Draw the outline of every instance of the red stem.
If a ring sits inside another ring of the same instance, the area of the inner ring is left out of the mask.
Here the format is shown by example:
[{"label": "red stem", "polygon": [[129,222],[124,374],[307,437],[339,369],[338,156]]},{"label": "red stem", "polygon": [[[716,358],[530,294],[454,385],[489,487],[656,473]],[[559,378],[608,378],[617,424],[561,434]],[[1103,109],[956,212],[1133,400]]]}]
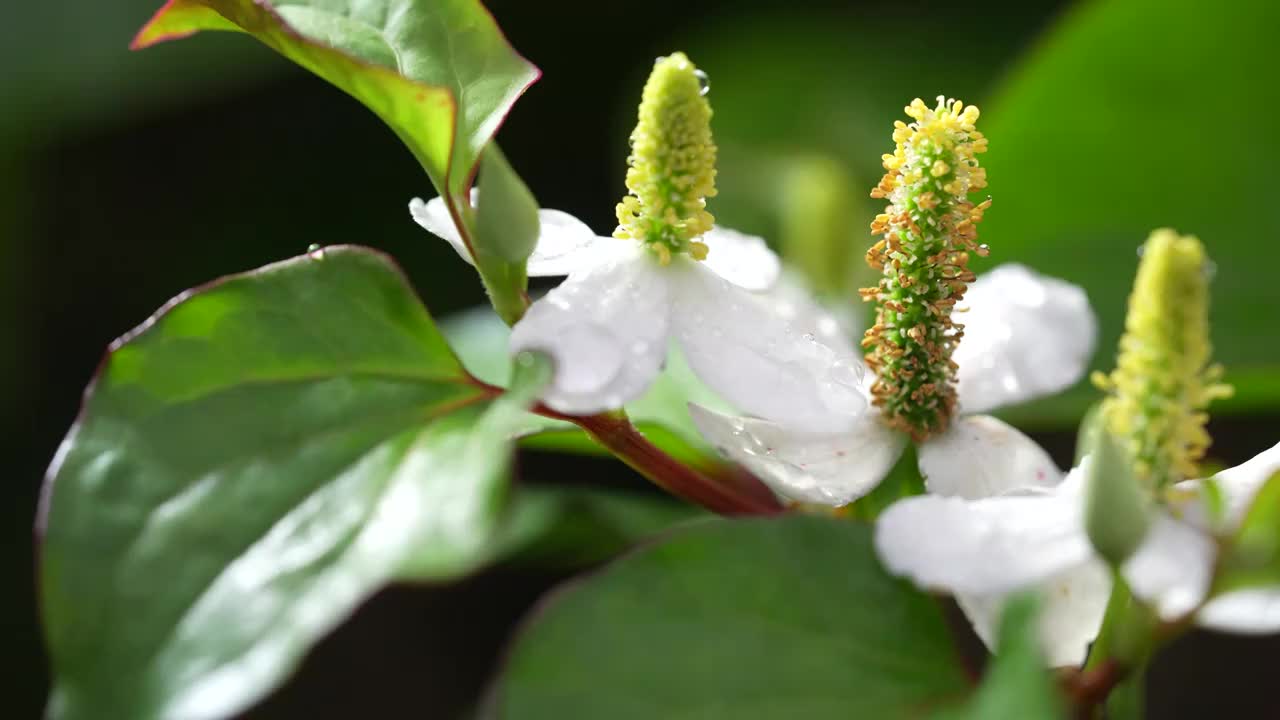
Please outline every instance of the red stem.
[{"label": "red stem", "polygon": [[[530,410],[546,417],[570,422],[581,428],[634,470],[668,492],[722,515],[771,515],[785,512],[785,508],[757,478],[735,468],[723,478],[717,478],[681,463],[648,440],[623,413],[604,413],[587,416],[575,416],[561,413],[539,403]],[[505,390],[469,376],[470,382],[490,396],[501,395]]]},{"label": "red stem", "polygon": [[1068,695],[1072,699],[1075,710],[1075,717],[1081,720],[1088,720],[1095,717],[1097,707],[1104,702],[1112,691],[1125,678],[1126,670],[1116,659],[1108,659],[1091,669],[1083,671],[1071,676],[1064,681],[1065,689]]},{"label": "red stem", "polygon": [[[650,442],[624,415],[602,414],[581,417],[565,416],[539,405],[534,411],[547,416],[567,420],[579,426],[625,463],[660,487],[675,495],[724,515],[766,515],[782,513],[785,509],[771,494],[742,492],[724,482],[718,482],[707,475],[679,462]],[[751,482],[760,482],[751,477]]]}]

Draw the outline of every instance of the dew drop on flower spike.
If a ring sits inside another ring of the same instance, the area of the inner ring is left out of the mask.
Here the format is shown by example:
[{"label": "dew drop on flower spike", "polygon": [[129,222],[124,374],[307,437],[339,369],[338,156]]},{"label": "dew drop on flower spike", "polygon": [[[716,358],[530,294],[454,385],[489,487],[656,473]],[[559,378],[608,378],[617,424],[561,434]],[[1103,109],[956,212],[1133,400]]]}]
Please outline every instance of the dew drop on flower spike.
[{"label": "dew drop on flower spike", "polygon": [[710,130],[711,108],[705,97],[709,85],[705,74],[698,70],[682,52],[657,59],[643,91],[638,122],[631,136],[631,151],[626,181],[629,193],[617,206],[618,227],[613,234],[617,238],[638,240],[646,244],[664,265],[675,255],[684,253],[698,260],[705,258],[708,247],[695,239],[712,229],[714,218],[705,208],[707,198],[714,196],[716,148]]},{"label": "dew drop on flower spike", "polygon": [[876,323],[866,333],[862,343],[868,351],[867,364],[877,375],[870,391],[886,422],[919,442],[946,429],[956,406],[954,350],[961,337],[963,326],[952,321],[952,312],[975,277],[967,267],[970,254],[987,255],[987,247],[976,243],[976,227],[991,201],[974,205],[967,195],[986,186],[985,172],[975,156],[987,150],[987,139],[974,127],[980,113],[976,107],[940,97],[932,110],[918,98],[904,109],[913,122],[896,122],[893,134],[895,153],[882,156],[886,174],[870,196],[889,199],[890,205],[871,223],[872,232],[883,237],[867,252],[866,263],[883,274],[877,286],[861,290],[863,298],[877,305]]},{"label": "dew drop on flower spike", "polygon": [[1153,232],[1141,251],[1139,266],[1118,351],[1117,366],[1110,376],[1095,374],[1094,383],[1109,393],[1102,407],[1107,429],[1122,441],[1132,457],[1139,479],[1156,489],[1197,475],[1197,465],[1211,441],[1205,429],[1209,401],[1231,394],[1231,388],[1220,382],[1222,367],[1210,364],[1208,313],[1208,289],[1212,266],[1199,239],[1163,229]]}]

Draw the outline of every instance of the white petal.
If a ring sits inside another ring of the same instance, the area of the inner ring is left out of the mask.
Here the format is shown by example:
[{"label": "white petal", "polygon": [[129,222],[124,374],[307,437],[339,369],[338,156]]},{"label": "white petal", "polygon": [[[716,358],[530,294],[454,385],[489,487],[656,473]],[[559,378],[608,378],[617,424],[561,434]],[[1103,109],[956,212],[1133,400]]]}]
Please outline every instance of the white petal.
[{"label": "white petal", "polygon": [[[600,253],[622,243],[611,238],[599,238],[586,224],[569,214],[559,210],[543,209],[539,211],[540,233],[535,249],[528,260],[527,273],[530,277],[567,275],[580,267],[605,261]],[[409,206],[412,217],[420,226],[447,241],[467,263],[474,264],[469,252],[441,196],[425,202],[418,198],[412,199]],[[474,188],[471,192],[471,201],[474,206],[479,200],[479,192]]]},{"label": "white petal", "polygon": [[606,261],[603,255],[610,250],[626,248],[629,243],[608,237],[599,237],[584,223],[566,212],[550,209],[543,209],[539,211],[540,233],[535,249],[528,260],[527,273],[529,277],[555,276],[568,275],[580,268]]},{"label": "white petal", "polygon": [[892,467],[905,445],[905,436],[883,426],[873,413],[864,414],[853,430],[836,434],[808,434],[791,431],[770,421],[723,415],[691,403],[690,412],[695,424],[704,437],[724,455],[748,469],[780,495],[795,500],[823,505],[842,506],[866,494],[880,482]]},{"label": "white petal", "polygon": [[[839,315],[818,302],[800,278],[791,273],[783,273],[776,285],[763,296],[773,313],[790,324],[792,328],[803,336],[811,335],[820,343],[830,348],[837,357],[862,364],[862,357],[856,337],[860,337],[860,318],[851,312],[843,312]],[[844,303],[842,310],[857,309],[850,303]],[[865,380],[868,385],[873,378],[866,372]]]},{"label": "white petal", "polygon": [[[1046,663],[1051,667],[1078,666],[1086,659],[1088,648],[1099,632],[1111,589],[1111,576],[1105,564],[1092,560],[1054,575],[1036,588],[1041,598],[1040,614],[1037,621],[1039,636]],[[956,595],[956,601],[974,626],[975,631],[988,647],[994,649],[1001,615],[1008,595]]]},{"label": "white petal", "polygon": [[707,245],[709,250],[704,262],[711,269],[725,279],[748,290],[759,291],[771,288],[778,279],[781,267],[779,259],[762,238],[752,236],[727,228],[717,226],[697,239]]},{"label": "white petal", "polygon": [[1280,470],[1280,444],[1277,444],[1246,462],[1218,473],[1213,478],[1223,492],[1226,502],[1226,521],[1229,527],[1235,528],[1240,523],[1252,504],[1253,499],[1264,483]]},{"label": "white petal", "polygon": [[469,252],[442,198],[436,197],[427,202],[415,197],[410,201],[409,208],[412,217],[420,226],[439,237],[447,241],[455,250],[461,258],[469,264],[474,264]]},{"label": "white petal", "polygon": [[1093,351],[1097,332],[1096,320],[1083,289],[1064,281],[1041,275],[1019,264],[1004,264],[982,275],[970,287],[961,305],[969,310],[955,316],[964,326],[964,335],[952,358],[958,365],[958,403],[964,412],[980,412],[1050,394],[1073,384],[1083,375]]},{"label": "white petal", "polygon": [[1209,588],[1216,551],[1216,546],[1210,537],[1197,527],[1160,512],[1155,515],[1151,528],[1139,549],[1123,565],[1123,572],[1135,595],[1153,604],[1163,619],[1175,620],[1196,608],[1203,600]]},{"label": "white petal", "polygon": [[659,371],[667,353],[670,300],[665,274],[636,244],[636,252],[576,272],[529,308],[524,317],[513,327],[509,346],[512,353],[524,350],[544,351],[552,356],[557,366],[552,384],[544,393],[544,400],[552,409],[571,414],[588,414],[617,408],[642,394]]},{"label": "white petal", "polygon": [[822,343],[799,324],[779,317],[762,298],[733,285],[697,262],[676,260],[666,268],[676,305],[671,321],[691,368],[705,384],[741,410],[807,432],[831,432],[848,429],[868,406],[862,386],[862,365],[845,350]]},{"label": "white petal", "polygon": [[1081,521],[1082,504],[1077,483],[1050,490],[1035,489],[1018,494],[976,500],[930,495],[907,498],[894,503],[877,520],[875,541],[882,560],[892,573],[910,578],[921,587],[960,594],[985,595],[1002,594],[1044,582],[1062,572],[1088,562],[1094,555]]},{"label": "white petal", "polygon": [[1206,604],[1198,613],[1197,621],[1200,626],[1220,631],[1242,634],[1266,634],[1280,632],[1280,587],[1267,587],[1234,591],[1215,598]]},{"label": "white petal", "polygon": [[1023,488],[1056,486],[1062,478],[1062,473],[1039,445],[1016,429],[993,417],[980,415],[955,419],[946,432],[923,443],[919,448],[919,466],[930,492],[942,495],[975,499],[993,496]]}]

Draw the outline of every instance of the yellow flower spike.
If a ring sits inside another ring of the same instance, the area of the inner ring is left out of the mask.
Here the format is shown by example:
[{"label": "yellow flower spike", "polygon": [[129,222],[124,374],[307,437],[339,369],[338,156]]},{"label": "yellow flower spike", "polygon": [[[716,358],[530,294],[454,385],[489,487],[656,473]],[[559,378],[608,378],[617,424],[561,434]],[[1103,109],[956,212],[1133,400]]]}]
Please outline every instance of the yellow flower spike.
[{"label": "yellow flower spike", "polygon": [[626,181],[630,194],[617,205],[618,226],[614,237],[638,240],[646,244],[663,264],[667,264],[674,254],[685,253],[698,260],[706,258],[707,246],[693,241],[713,227],[714,217],[705,209],[706,199],[716,194],[714,182],[717,150],[710,129],[711,109],[706,97],[706,77],[680,52],[658,59],[643,91],[636,126],[631,136],[631,151]]},{"label": "yellow flower spike", "polygon": [[870,391],[886,422],[920,442],[946,429],[956,408],[955,365],[950,359],[964,327],[952,321],[951,314],[974,278],[967,266],[970,254],[986,255],[986,247],[975,244],[976,226],[990,201],[975,205],[967,199],[969,192],[985,187],[985,174],[975,157],[986,150],[987,141],[974,127],[980,113],[976,107],[940,97],[932,110],[918,98],[904,109],[914,123],[894,122],[895,153],[882,156],[887,173],[870,195],[889,199],[891,205],[872,222],[872,233],[884,236],[867,254],[867,264],[883,274],[877,286],[860,291],[864,300],[877,303],[877,319],[862,341],[868,351],[867,364],[877,375]]},{"label": "yellow flower spike", "polygon": [[1204,427],[1207,421],[1206,407],[1214,399],[1229,396],[1233,388],[1220,382],[1222,367],[1210,364],[1211,349],[1208,320],[1208,289],[1211,264],[1198,238],[1180,235],[1168,228],[1154,231],[1143,247],[1117,358],[1117,366],[1110,376],[1095,373],[1094,382],[1109,394],[1102,406],[1107,429],[1124,442],[1134,462],[1139,479],[1155,490],[1198,475],[1197,467],[1211,441]]}]

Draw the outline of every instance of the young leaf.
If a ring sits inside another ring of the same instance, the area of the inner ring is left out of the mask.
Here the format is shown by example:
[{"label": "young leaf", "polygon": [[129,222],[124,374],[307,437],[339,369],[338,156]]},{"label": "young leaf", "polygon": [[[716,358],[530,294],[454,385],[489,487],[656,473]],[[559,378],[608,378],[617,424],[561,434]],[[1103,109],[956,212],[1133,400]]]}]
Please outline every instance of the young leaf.
[{"label": "young leaf", "polygon": [[1003,613],[995,656],[987,670],[981,686],[973,698],[960,709],[939,713],[934,720],[1044,720],[1063,716],[1063,710],[1051,678],[1045,668],[1036,626],[1037,604],[1035,596],[1023,595],[1009,602]]},{"label": "young leaf", "polygon": [[50,717],[223,717],[244,708],[281,682],[311,645],[371,593],[395,578],[450,578],[489,559],[506,483],[508,437],[547,375],[545,364],[518,371],[514,391],[497,400],[469,379],[399,271],[382,255],[356,247],[332,247],[187,292],[113,345],[49,471],[42,521],[41,585],[45,626],[55,674]]},{"label": "young leaf", "polygon": [[485,280],[493,307],[508,325],[512,325],[522,316],[528,301],[525,292],[527,287],[526,262],[536,245],[539,233],[538,204],[531,193],[508,163],[496,143],[491,143],[482,155],[478,205],[476,209],[474,259]]},{"label": "young leaf", "polygon": [[521,719],[581,717],[619,720],[679,717],[751,719],[818,717],[914,717],[964,694],[967,682],[937,603],[880,570],[866,526],[829,519],[795,516],[777,520],[711,521],[694,525],[557,594],[537,615],[513,648],[509,665],[491,700],[498,717]]}]

